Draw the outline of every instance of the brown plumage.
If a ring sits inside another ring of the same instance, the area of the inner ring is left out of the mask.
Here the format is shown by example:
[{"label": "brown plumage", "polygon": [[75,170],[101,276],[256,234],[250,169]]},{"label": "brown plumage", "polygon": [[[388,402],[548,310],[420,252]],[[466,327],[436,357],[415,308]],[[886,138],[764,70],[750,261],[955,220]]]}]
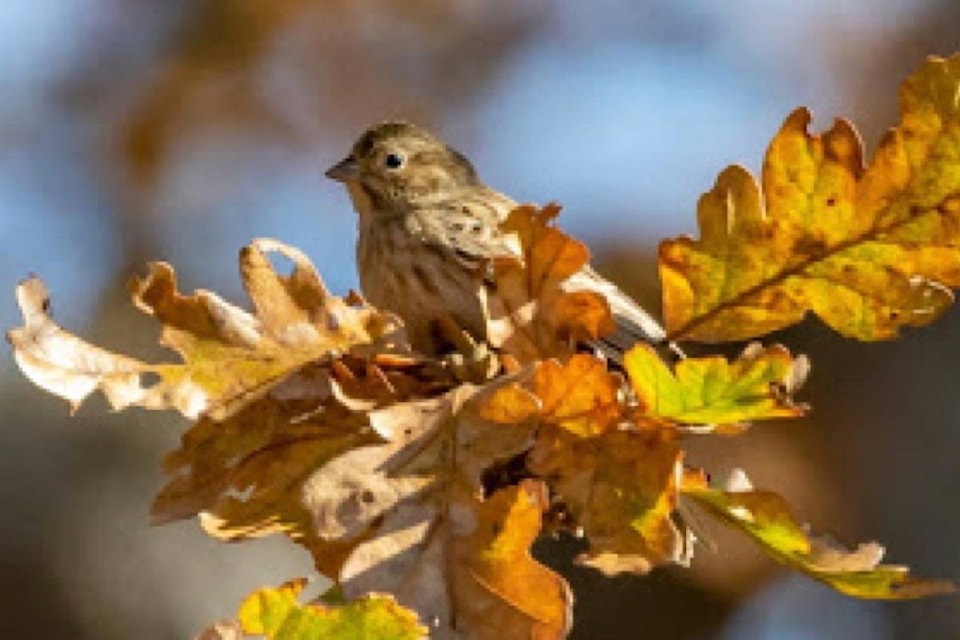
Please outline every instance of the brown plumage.
[{"label": "brown plumage", "polygon": [[[327,176],[345,183],[359,217],[358,268],[363,294],[376,306],[392,311],[403,319],[414,348],[436,355],[449,348],[436,324],[445,313],[479,342],[486,339],[484,300],[494,293],[482,273],[488,259],[501,255],[511,255],[517,250],[499,230],[499,224],[518,203],[483,184],[468,159],[423,129],[404,123],[384,123],[370,128],[357,141],[348,157],[327,172]],[[616,358],[639,339],[658,344],[665,338],[662,328],[637,304],[588,266],[570,278],[564,286],[569,290],[591,290],[605,295],[617,323],[617,331],[596,346],[607,355]]]}]

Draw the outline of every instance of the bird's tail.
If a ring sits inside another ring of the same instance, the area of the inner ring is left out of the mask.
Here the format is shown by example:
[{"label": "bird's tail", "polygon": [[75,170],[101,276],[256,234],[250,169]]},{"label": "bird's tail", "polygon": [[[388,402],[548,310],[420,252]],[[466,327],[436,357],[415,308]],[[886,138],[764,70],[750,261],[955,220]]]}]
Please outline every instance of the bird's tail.
[{"label": "bird's tail", "polygon": [[623,354],[640,341],[656,346],[663,357],[672,360],[684,357],[678,346],[666,340],[666,333],[658,321],[631,298],[622,292],[617,286],[605,279],[588,266],[569,278],[564,284],[566,291],[592,291],[603,295],[607,301],[616,324],[616,330],[590,345],[605,356],[618,364],[622,363]]}]

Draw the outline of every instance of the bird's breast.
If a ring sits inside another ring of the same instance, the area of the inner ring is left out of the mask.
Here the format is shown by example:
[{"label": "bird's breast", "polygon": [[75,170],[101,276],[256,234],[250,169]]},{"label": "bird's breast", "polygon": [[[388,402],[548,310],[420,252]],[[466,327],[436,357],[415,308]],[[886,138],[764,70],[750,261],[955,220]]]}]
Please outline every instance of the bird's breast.
[{"label": "bird's breast", "polygon": [[444,248],[427,243],[407,226],[402,218],[381,220],[361,219],[357,250],[357,263],[362,291],[368,301],[379,308],[394,312],[403,320],[413,347],[428,353],[444,351],[444,339],[437,334],[437,320],[446,313],[462,328],[478,340],[486,339],[486,324],[481,301],[481,285],[476,275],[463,268]]}]

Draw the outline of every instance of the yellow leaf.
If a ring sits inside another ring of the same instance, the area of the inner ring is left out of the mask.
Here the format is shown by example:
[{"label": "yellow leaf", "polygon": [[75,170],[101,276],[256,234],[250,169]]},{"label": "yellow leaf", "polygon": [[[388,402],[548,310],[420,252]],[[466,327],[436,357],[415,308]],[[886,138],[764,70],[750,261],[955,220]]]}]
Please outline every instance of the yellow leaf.
[{"label": "yellow leaf", "polygon": [[486,397],[477,409],[482,417],[493,421],[508,424],[515,424],[536,416],[540,421],[556,425],[580,437],[589,437],[609,430],[622,413],[618,392],[623,379],[609,372],[603,360],[587,354],[577,354],[562,364],[554,359],[541,362],[534,367],[527,383],[529,391],[518,382],[506,385]]},{"label": "yellow leaf", "polygon": [[[329,293],[307,257],[298,250],[272,240],[260,239],[241,251],[240,264],[243,282],[256,313],[251,315],[203,290],[186,297],[177,291],[173,269],[162,263],[153,263],[149,277],[130,283],[134,299],[138,307],[157,318],[163,325],[161,342],[177,351],[184,360],[184,365],[165,365],[157,370],[168,385],[188,384],[206,394],[205,412],[215,419],[223,419],[241,406],[260,396],[286,376],[309,362],[377,341],[403,348],[403,341],[389,317],[369,307],[350,305]],[[279,275],[269,262],[268,253],[278,253],[293,262],[294,268],[290,276]]]},{"label": "yellow leaf", "polygon": [[518,383],[512,383],[501,388],[491,395],[488,400],[478,408],[479,415],[485,419],[504,424],[516,424],[540,414],[540,401],[535,394],[525,389]]},{"label": "yellow leaf", "polygon": [[673,372],[649,345],[639,344],[624,356],[624,367],[640,404],[639,415],[664,418],[691,425],[715,425],[722,430],[722,425],[736,425],[750,420],[798,416],[804,412],[805,406],[793,404],[790,394],[803,382],[809,367],[807,359],[801,355],[795,360],[785,348],[777,345],[764,349],[756,344],[750,345],[736,361],[730,362],[723,357],[691,358],[678,361]]},{"label": "yellow leaf", "polygon": [[427,630],[418,620],[416,614],[398,605],[391,596],[380,594],[372,594],[342,606],[330,607],[317,604],[298,604],[298,598],[306,583],[303,579],[287,582],[279,588],[263,588],[249,595],[239,607],[238,618],[245,633],[265,636],[269,640],[417,640],[427,637]]},{"label": "yellow leaf", "polygon": [[533,392],[539,399],[541,406],[541,418],[581,437],[591,436],[609,430],[621,413],[618,397],[618,391],[621,379],[608,371],[605,363],[596,357],[578,353],[562,365],[553,360],[544,361],[536,368],[532,382]]},{"label": "yellow leaf", "polygon": [[620,398],[621,376],[610,373],[602,359],[579,353],[563,363],[548,359],[535,367],[526,388],[516,381],[478,401],[480,416],[509,425],[536,418],[538,439],[527,457],[527,466],[536,476],[546,479],[557,500],[564,508],[563,528],[582,531],[591,548],[577,560],[609,575],[626,572],[644,573],[660,563],[687,563],[691,552],[689,532],[680,530],[672,520],[682,455],[672,427],[641,416],[637,423],[618,431],[616,427],[625,414]]},{"label": "yellow leaf", "polygon": [[737,471],[727,484],[733,485],[727,490],[710,488],[696,481],[683,488],[684,494],[694,499],[727,524],[748,533],[767,554],[777,561],[822,582],[847,595],[870,599],[910,599],[955,592],[957,587],[949,581],[919,579],[910,575],[906,566],[880,564],[885,549],[875,542],[861,544],[855,551],[849,551],[825,536],[811,536],[793,517],[784,499],[773,492],[753,489],[742,472]]},{"label": "yellow leaf", "polygon": [[545,640],[565,638],[569,629],[572,598],[566,583],[560,576],[533,559],[529,549],[540,533],[542,511],[546,501],[545,491],[539,482],[527,480],[515,486],[497,491],[488,501],[476,506],[469,535],[453,539],[450,560],[460,567],[452,573],[451,590],[457,600],[458,629],[477,640],[498,640],[502,638],[533,638]]},{"label": "yellow leaf", "polygon": [[701,198],[698,208],[700,239],[680,238],[660,245],[660,272],[664,290],[664,314],[670,339],[712,342],[748,339],[798,322],[811,310],[839,333],[865,341],[894,338],[901,327],[931,323],[953,300],[950,288],[960,287],[960,108],[955,97],[960,86],[960,54],[948,59],[931,59],[901,88],[902,123],[882,140],[872,164],[864,170],[860,140],[850,124],[840,119],[822,136],[807,133],[811,114],[803,108],[790,115],[769,147],[763,168],[762,192],[751,175],[741,167],[730,167],[720,175],[713,189]]},{"label": "yellow leaf", "polygon": [[682,454],[677,441],[668,430],[613,431],[585,438],[557,428],[543,431],[530,456],[530,469],[539,476],[547,478],[571,520],[565,523],[568,527],[581,530],[590,545],[589,550],[578,559],[579,563],[593,567],[609,575],[626,572],[645,573],[654,566],[666,563],[687,563],[691,551],[687,535],[676,527],[671,518],[677,499],[677,480],[681,467]]}]

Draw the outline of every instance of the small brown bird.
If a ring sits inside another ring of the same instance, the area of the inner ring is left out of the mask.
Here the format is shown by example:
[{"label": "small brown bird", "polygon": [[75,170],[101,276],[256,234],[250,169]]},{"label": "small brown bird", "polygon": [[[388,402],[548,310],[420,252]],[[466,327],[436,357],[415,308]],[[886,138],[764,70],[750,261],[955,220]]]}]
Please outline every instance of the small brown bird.
[{"label": "small brown bird", "polygon": [[[412,346],[428,354],[439,354],[450,347],[438,329],[437,320],[446,314],[477,341],[486,340],[485,298],[495,294],[490,283],[477,275],[490,258],[516,254],[517,248],[499,231],[499,225],[518,204],[508,197],[484,185],[468,159],[431,134],[411,124],[390,121],[368,129],[357,141],[349,156],[326,172],[327,177],[345,183],[359,217],[358,268],[362,292],[372,304],[396,313],[406,325]],[[568,291],[590,290],[604,295],[617,323],[617,330],[595,347],[615,359],[636,342],[662,343],[666,334],[657,322],[633,300],[588,266],[569,278],[564,286]]]}]

